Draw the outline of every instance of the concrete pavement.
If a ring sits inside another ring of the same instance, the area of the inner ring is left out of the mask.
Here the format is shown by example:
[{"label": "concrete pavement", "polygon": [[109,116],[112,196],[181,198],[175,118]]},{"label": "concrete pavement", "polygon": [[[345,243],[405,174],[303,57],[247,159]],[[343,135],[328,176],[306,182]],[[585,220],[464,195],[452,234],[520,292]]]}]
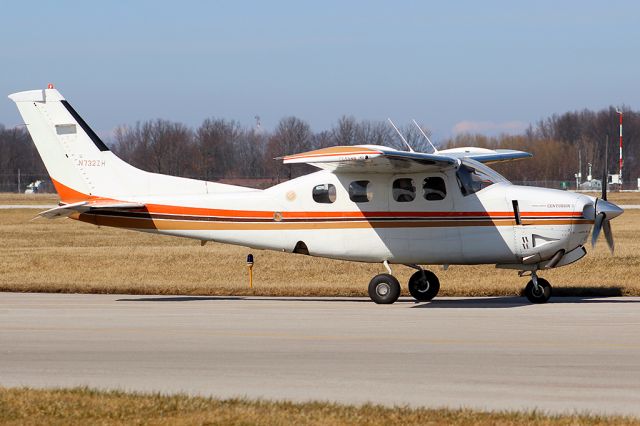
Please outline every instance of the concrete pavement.
[{"label": "concrete pavement", "polygon": [[0,293],[0,386],[51,387],[85,385],[98,388],[189,393],[224,397],[241,396],[299,401],[313,399],[353,403],[371,402],[392,405],[467,407],[486,409],[539,409],[552,412],[582,411],[640,415],[640,298],[555,298],[547,305],[529,305],[524,298],[442,298],[430,303],[415,303],[406,299],[389,306],[378,306],[363,298],[285,298],[32,294]]}]

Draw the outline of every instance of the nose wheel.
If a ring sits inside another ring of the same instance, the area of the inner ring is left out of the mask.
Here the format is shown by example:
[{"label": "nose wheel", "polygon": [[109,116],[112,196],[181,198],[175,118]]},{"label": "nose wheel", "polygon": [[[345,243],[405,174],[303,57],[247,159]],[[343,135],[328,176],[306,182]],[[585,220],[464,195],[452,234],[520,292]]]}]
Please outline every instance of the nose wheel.
[{"label": "nose wheel", "polygon": [[531,279],[526,286],[524,290],[524,294],[531,303],[538,304],[546,303],[551,296],[552,292],[552,288],[550,284],[546,279],[538,278],[534,271],[531,275]]}]

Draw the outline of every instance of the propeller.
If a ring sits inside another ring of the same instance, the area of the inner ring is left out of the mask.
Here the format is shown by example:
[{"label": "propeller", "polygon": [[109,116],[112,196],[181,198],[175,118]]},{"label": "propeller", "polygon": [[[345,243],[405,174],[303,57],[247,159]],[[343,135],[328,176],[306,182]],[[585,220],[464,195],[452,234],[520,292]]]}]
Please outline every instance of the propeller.
[{"label": "propeller", "polygon": [[614,253],[615,245],[610,223],[610,220],[618,216],[623,213],[623,210],[614,204],[607,201],[607,189],[608,179],[607,160],[608,156],[605,148],[605,158],[602,183],[602,194],[600,199],[596,199],[594,205],[595,214],[594,221],[594,226],[592,234],[592,247],[595,247],[595,245],[601,232],[604,231],[605,238],[607,242],[609,249],[612,254]]},{"label": "propeller", "polygon": [[623,210],[614,204],[602,199],[597,199],[595,203],[595,217],[591,243],[594,248],[601,232],[603,230],[609,249],[613,255],[615,246],[615,245],[610,223],[610,220],[622,214]]}]

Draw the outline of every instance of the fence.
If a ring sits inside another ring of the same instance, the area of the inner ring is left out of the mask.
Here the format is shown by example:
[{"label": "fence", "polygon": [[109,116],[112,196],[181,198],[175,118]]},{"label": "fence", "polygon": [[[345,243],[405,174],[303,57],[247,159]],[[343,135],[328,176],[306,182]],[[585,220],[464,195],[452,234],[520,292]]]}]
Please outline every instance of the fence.
[{"label": "fence", "polygon": [[28,185],[37,181],[43,181],[39,188],[39,192],[51,192],[55,191],[48,175],[41,172],[27,171],[20,170],[8,171],[0,171],[0,192],[24,193]]}]

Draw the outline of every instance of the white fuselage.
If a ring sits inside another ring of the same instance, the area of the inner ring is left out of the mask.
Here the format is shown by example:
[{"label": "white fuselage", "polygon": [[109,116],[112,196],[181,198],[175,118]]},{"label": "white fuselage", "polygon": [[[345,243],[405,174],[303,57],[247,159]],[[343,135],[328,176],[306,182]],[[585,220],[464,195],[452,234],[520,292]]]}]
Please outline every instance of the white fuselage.
[{"label": "white fuselage", "polygon": [[[454,168],[442,172],[393,175],[366,173],[336,174],[326,171],[320,171],[262,190],[178,197],[144,197],[145,209],[137,212],[83,213],[74,218],[100,225],[115,226],[204,240],[209,240],[257,248],[300,253],[345,260],[407,264],[517,264],[541,262],[549,259],[560,250],[568,252],[584,244],[593,222],[584,218],[583,209],[593,201],[588,196],[557,190],[517,186],[502,180],[470,195],[462,195]],[[437,200],[425,200],[420,183],[431,177],[440,177],[446,184],[446,196]],[[392,190],[393,183],[397,178],[411,179],[417,184],[413,201],[397,201]],[[333,203],[314,201],[313,192],[318,185],[334,185],[335,195]],[[350,199],[350,184],[357,181],[368,181],[366,202],[355,202]],[[515,212],[514,199],[519,215]]]}]

